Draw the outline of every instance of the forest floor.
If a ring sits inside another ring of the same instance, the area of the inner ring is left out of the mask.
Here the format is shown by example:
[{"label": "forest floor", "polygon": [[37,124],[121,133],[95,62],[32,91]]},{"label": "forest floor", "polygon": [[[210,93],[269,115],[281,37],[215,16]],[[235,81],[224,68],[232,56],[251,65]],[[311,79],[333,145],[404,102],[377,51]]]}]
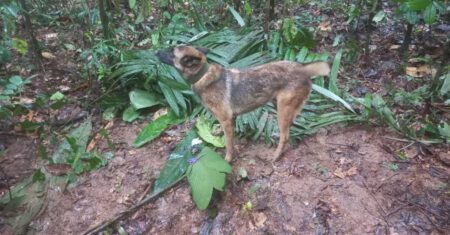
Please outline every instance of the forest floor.
[{"label": "forest floor", "polygon": [[[398,141],[399,136],[388,128],[356,123],[347,125],[341,124],[326,128],[293,144],[280,161],[274,163],[267,161],[274,148],[258,141],[254,142],[244,139],[237,140],[237,154],[232,163],[233,169],[223,193],[217,193],[211,210],[199,211],[192,201],[188,184],[182,181],[153,202],[142,208],[120,224],[128,234],[366,234],[444,234],[450,230],[450,150],[443,145],[426,146]],[[115,147],[114,156],[105,167],[79,176],[76,183],[65,189],[59,187],[49,188],[45,202],[45,208],[32,223],[30,231],[36,234],[81,234],[89,228],[110,218],[140,201],[147,193],[164,165],[171,150],[183,138],[189,124],[183,124],[172,127],[154,141],[140,148],[132,148],[132,142],[149,120],[140,120],[130,124],[117,119],[109,124],[108,134]],[[66,89],[66,96],[73,101],[70,106],[57,111],[39,111],[34,114],[34,118],[42,117],[47,120],[67,119],[75,125],[90,113],[93,117],[95,130],[106,126],[98,111],[90,110],[79,104],[88,98],[77,72],[80,68],[73,51],[59,51],[60,42],[79,40],[75,32],[62,32],[47,28],[39,31],[38,37],[58,59],[46,60],[45,67],[49,68],[44,75],[37,77],[24,95]],[[399,63],[394,51],[388,48],[398,39],[392,31],[383,33],[380,29],[379,36],[374,41],[375,47],[370,67],[364,59],[353,68],[342,72],[345,76],[354,78],[357,84],[348,90],[354,94],[370,92],[385,93],[383,84],[392,77]],[[0,143],[7,151],[0,164],[11,186],[32,174],[37,164],[37,136],[12,131],[0,133]],[[418,85],[404,80],[391,81],[394,85],[411,90]],[[1,221],[0,234],[10,234],[12,229]],[[96,144],[100,152],[108,149],[107,141],[101,140]],[[245,169],[248,176],[242,179],[237,169]],[[396,156],[400,149],[405,152],[402,160]],[[1,194],[7,193],[7,187],[2,183]],[[59,127],[52,132],[62,131],[64,127]],[[46,37],[57,32],[56,38]]]}]

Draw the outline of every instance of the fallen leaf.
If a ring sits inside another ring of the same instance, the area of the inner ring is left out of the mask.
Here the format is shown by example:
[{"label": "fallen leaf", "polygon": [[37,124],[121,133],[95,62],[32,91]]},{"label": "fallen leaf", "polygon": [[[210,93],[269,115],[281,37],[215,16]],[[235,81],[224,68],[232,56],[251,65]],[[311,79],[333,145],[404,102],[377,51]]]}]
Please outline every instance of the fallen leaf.
[{"label": "fallen leaf", "polygon": [[332,30],[331,26],[331,22],[329,21],[323,21],[325,22],[321,22],[319,25],[319,29],[322,31],[330,31]]},{"label": "fallen leaf", "polygon": [[343,178],[345,178],[345,174],[341,168],[337,168],[333,173],[334,175],[342,179]]},{"label": "fallen leaf", "polygon": [[392,50],[396,50],[400,48],[402,46],[398,45],[391,45],[389,49]]},{"label": "fallen leaf", "polygon": [[154,113],[153,118],[153,120],[155,120],[164,115],[168,113],[168,109],[166,108],[162,108],[158,110]]},{"label": "fallen leaf", "polygon": [[49,33],[44,36],[46,40],[53,39],[57,38],[58,34],[59,33]]},{"label": "fallen leaf", "polygon": [[47,59],[55,59],[56,57],[56,56],[49,52],[43,52],[41,53],[42,57],[43,57]]},{"label": "fallen leaf", "polygon": [[436,73],[436,69],[429,67],[431,66],[426,65],[422,65],[418,67],[407,67],[405,72],[406,72],[407,75],[414,77],[422,77],[426,75],[433,75]]},{"label": "fallen leaf", "polygon": [[263,227],[265,222],[266,222],[267,218],[267,217],[264,213],[260,212],[261,213],[255,213],[254,215],[255,221],[255,225],[258,227]]},{"label": "fallen leaf", "polygon": [[[94,148],[96,145],[98,141],[101,137],[101,134],[99,133],[97,133],[94,138],[93,138],[89,144],[86,149],[86,152],[91,152]],[[104,129],[106,130],[113,126],[114,122],[115,121],[111,120],[105,125]]]},{"label": "fallen leaf", "polygon": [[355,166],[351,167],[349,170],[345,171],[344,171],[340,168],[338,168],[332,173],[336,176],[342,179],[343,178],[347,177],[348,176],[352,176],[357,174],[358,172],[357,168]]},{"label": "fallen leaf", "polygon": [[57,176],[62,176],[66,175],[71,172],[72,169],[70,164],[49,164],[45,166],[46,171],[51,174]]}]

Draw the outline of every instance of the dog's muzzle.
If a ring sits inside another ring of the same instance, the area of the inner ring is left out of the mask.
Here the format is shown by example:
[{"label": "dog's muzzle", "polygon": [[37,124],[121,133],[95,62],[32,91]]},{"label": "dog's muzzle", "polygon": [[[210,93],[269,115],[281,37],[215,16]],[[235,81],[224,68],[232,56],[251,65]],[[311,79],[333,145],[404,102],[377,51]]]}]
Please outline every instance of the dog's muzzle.
[{"label": "dog's muzzle", "polygon": [[173,47],[172,49],[160,50],[156,53],[156,55],[160,61],[166,64],[174,66],[174,58],[175,57],[173,53]]}]

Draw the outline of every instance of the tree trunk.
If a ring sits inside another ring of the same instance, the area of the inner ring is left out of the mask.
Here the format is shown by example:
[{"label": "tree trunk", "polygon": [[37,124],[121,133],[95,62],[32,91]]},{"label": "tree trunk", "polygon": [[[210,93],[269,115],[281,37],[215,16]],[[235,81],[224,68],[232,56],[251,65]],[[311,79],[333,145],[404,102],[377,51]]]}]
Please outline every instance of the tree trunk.
[{"label": "tree trunk", "polygon": [[109,21],[108,17],[106,13],[104,1],[106,0],[98,0],[98,2],[100,17],[102,26],[103,34],[104,39],[109,39],[111,38],[111,34],[109,28]]},{"label": "tree trunk", "polygon": [[407,23],[407,27],[403,42],[403,43],[400,49],[401,57],[404,58],[408,55],[409,46],[411,42],[412,39],[412,35],[413,25],[409,23]]},{"label": "tree trunk", "polygon": [[31,48],[32,52],[33,59],[36,67],[40,69],[41,70],[43,69],[41,61],[41,51],[33,29],[32,24],[29,13],[29,9],[27,4],[25,0],[21,0],[19,1],[24,13],[23,13],[25,21],[24,26],[29,38],[29,44]]}]

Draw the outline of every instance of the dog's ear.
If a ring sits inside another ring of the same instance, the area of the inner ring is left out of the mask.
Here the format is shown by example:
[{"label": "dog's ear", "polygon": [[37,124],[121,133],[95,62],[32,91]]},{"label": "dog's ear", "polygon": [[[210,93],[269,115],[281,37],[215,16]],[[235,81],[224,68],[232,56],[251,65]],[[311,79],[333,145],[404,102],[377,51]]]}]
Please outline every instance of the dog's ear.
[{"label": "dog's ear", "polygon": [[201,63],[201,58],[194,56],[184,56],[180,61],[180,63],[183,67],[192,68],[192,67],[199,66]]},{"label": "dog's ear", "polygon": [[207,48],[201,47],[197,47],[196,49],[206,55],[209,51],[209,49]]}]

